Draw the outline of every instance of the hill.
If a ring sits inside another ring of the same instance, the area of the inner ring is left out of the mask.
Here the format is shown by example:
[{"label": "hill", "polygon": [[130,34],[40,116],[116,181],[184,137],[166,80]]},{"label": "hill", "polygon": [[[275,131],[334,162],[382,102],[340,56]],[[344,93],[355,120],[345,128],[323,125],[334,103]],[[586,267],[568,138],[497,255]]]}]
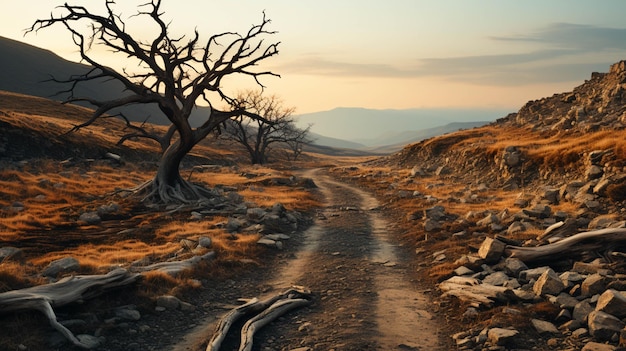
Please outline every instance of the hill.
[{"label": "hill", "polygon": [[[59,79],[66,79],[71,76],[83,74],[89,70],[90,66],[69,61],[62,58],[50,51],[39,48],[17,41],[6,38],[0,37],[0,68],[0,90],[53,99],[61,101],[68,97],[68,93],[59,93],[70,86],[49,81],[52,77]],[[122,85],[114,81],[102,80],[87,81],[76,87],[75,96],[85,96],[102,100],[110,99],[124,95],[124,89]],[[156,106],[146,105],[136,105],[123,108],[112,112],[124,112],[131,121],[144,122],[160,125],[170,125],[169,121]],[[191,120],[193,126],[200,125],[209,113],[207,108],[199,107],[192,113]],[[87,107],[93,107],[86,104]]]},{"label": "hill", "polygon": [[[368,147],[375,147],[385,145],[396,144],[407,141],[416,141],[421,139],[412,139],[410,130],[420,134],[423,130],[441,127],[453,123],[464,123],[473,122],[484,124],[495,120],[508,114],[512,110],[496,110],[448,109],[416,109],[396,110],[390,109],[380,110],[361,108],[337,108],[332,110],[298,115],[296,119],[299,126],[304,127],[312,125],[311,132],[334,138],[362,144]],[[445,131],[452,131],[450,128]]]}]

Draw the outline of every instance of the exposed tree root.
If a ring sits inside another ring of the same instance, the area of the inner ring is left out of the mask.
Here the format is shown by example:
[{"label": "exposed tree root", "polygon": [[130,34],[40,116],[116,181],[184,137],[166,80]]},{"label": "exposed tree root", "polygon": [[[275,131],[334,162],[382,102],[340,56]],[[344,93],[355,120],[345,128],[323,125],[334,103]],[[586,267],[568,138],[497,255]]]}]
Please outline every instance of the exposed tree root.
[{"label": "exposed tree root", "polygon": [[179,204],[185,205],[194,204],[208,200],[216,196],[216,193],[213,191],[181,179],[172,186],[159,181],[155,178],[141,184],[136,187],[117,191],[117,193],[123,192],[138,196],[141,202],[160,205]]},{"label": "exposed tree root", "polygon": [[24,310],[36,310],[42,312],[48,319],[51,325],[64,336],[74,345],[86,349],[95,347],[81,341],[67,328],[58,322],[53,307],[58,307],[97,296],[109,290],[134,283],[142,276],[130,272],[120,268],[103,275],[88,275],[67,277],[55,283],[36,286],[29,288],[0,293],[0,313]]},{"label": "exposed tree root", "polygon": [[241,340],[240,351],[247,351],[252,350],[253,338],[256,331],[290,310],[299,307],[312,303],[312,295],[310,291],[301,287],[295,287],[286,291],[268,298],[262,301],[255,298],[244,304],[232,310],[228,313],[220,320],[212,337],[208,344],[206,351],[219,351],[222,343],[233,324],[244,316],[253,314],[253,317],[246,322],[241,331]]}]

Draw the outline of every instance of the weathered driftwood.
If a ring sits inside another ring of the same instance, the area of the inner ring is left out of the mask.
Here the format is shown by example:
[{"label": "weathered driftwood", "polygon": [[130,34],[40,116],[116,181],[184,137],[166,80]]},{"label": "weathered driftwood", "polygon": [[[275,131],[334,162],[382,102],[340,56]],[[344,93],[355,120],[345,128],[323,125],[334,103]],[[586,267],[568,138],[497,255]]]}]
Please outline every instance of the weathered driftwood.
[{"label": "weathered driftwood", "polygon": [[140,278],[139,274],[130,273],[124,269],[119,268],[103,275],[95,275],[73,276],[62,279],[55,283],[36,286],[28,288],[0,293],[0,313],[24,310],[36,310],[42,312],[48,319],[51,325],[76,346],[87,349],[93,347],[82,342],[73,335],[71,331],[58,322],[53,308],[92,298],[109,290],[134,283]]},{"label": "weathered driftwood", "polygon": [[524,262],[532,262],[552,260],[556,257],[575,257],[587,252],[611,251],[620,246],[626,246],[626,228],[610,228],[591,231],[577,234],[553,243],[536,247],[530,247],[508,246],[505,249],[505,254],[510,257],[514,257],[519,259]]},{"label": "weathered driftwood", "polygon": [[505,302],[513,300],[517,297],[510,288],[500,286],[496,286],[488,284],[481,284],[479,280],[469,277],[463,277],[455,276],[439,284],[439,288],[445,293],[441,296],[454,296],[463,301],[467,301],[476,307],[491,307],[496,301]]},{"label": "weathered driftwood", "polygon": [[253,341],[255,332],[290,310],[310,304],[312,300],[301,298],[290,298],[278,301],[256,316],[247,321],[242,328],[241,335],[241,342],[239,351],[252,351]]},{"label": "weathered driftwood", "polygon": [[244,316],[251,315],[255,315],[242,328],[242,334],[240,350],[251,350],[253,337],[256,330],[261,328],[279,316],[294,308],[302,306],[311,303],[311,293],[306,289],[299,287],[294,287],[286,291],[270,297],[261,301],[255,298],[229,312],[219,321],[214,333],[206,348],[206,351],[219,351],[222,343],[233,324]]},{"label": "weathered driftwood", "polygon": [[135,272],[143,272],[160,271],[168,274],[172,276],[176,276],[183,271],[194,267],[204,261],[212,260],[215,256],[215,252],[211,251],[201,256],[195,256],[190,258],[186,260],[167,262],[161,262],[153,264],[146,266],[136,267],[132,267],[131,270]]}]

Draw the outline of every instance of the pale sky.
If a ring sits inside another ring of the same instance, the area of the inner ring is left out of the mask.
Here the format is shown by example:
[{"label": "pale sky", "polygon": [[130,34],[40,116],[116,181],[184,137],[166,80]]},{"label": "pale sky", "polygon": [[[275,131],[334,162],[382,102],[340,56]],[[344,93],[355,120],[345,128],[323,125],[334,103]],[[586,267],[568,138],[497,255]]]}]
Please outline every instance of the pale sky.
[{"label": "pale sky", "polygon": [[[585,1],[571,0],[377,0],[221,0],[162,0],[162,7],[174,33],[191,34],[196,27],[204,37],[226,31],[247,32],[253,24],[260,24],[263,10],[272,22],[268,29],[279,32],[266,40],[281,42],[278,56],[261,63],[261,68],[277,72],[282,78],[266,77],[263,82],[270,92],[281,97],[287,105],[296,107],[296,114],[327,110],[337,107],[361,107],[379,109],[432,108],[508,108],[515,112],[527,101],[570,90],[590,77],[592,71],[607,72],[610,64],[626,58],[626,0]],[[67,3],[101,8],[105,0],[34,0],[4,1],[0,7],[0,35],[54,51],[62,57],[75,61],[79,58],[68,33],[60,26],[24,36],[24,30],[37,19],[49,17],[55,6]],[[136,6],[149,0],[120,0],[118,6],[124,18],[136,12]],[[235,91],[247,86],[224,87]],[[254,87],[254,81],[248,81],[248,87]]]}]

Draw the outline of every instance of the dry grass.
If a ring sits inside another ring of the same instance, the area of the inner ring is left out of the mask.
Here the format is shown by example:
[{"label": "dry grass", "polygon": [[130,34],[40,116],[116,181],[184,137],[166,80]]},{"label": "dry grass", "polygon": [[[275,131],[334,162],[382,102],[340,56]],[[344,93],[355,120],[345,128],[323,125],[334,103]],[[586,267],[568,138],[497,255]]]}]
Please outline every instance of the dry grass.
[{"label": "dry grass", "polygon": [[[182,239],[195,241],[202,236],[211,237],[218,259],[211,265],[228,265],[232,262],[261,262],[258,258],[262,251],[256,243],[259,236],[255,234],[231,234],[224,231],[221,225],[229,219],[220,216],[208,217],[199,221],[185,218],[188,214],[167,215],[148,211],[141,204],[112,195],[117,190],[135,187],[152,177],[153,172],[131,164],[113,166],[105,160],[96,160],[71,166],[63,162],[41,159],[0,170],[0,246],[22,246],[22,241],[28,241],[23,262],[6,261],[0,264],[0,291],[9,290],[42,283],[37,277],[37,273],[52,261],[69,256],[75,257],[81,264],[80,274],[103,272],[114,266],[125,266],[147,257],[152,262],[187,258],[196,253],[180,243]],[[4,92],[0,92],[0,122],[35,134],[39,137],[73,147],[99,147],[104,151],[115,149],[115,142],[127,131],[122,123],[114,118],[100,120],[88,128],[66,135],[67,131],[90,116],[91,110],[77,106],[65,105],[45,99]],[[189,172],[192,181],[201,183],[208,187],[225,186],[237,188],[245,202],[267,207],[279,202],[289,209],[307,211],[318,204],[306,189],[271,184],[271,179],[291,176],[271,168],[236,166],[231,168],[223,167],[217,172]],[[190,155],[205,159],[234,160],[241,156],[234,155],[232,145],[224,145],[219,141],[210,138],[196,146]],[[118,203],[120,208],[107,223],[88,226],[76,221],[81,213],[93,211],[112,202]],[[197,283],[187,277],[176,279],[156,273],[147,275],[146,290],[156,291],[158,286],[165,286],[167,291],[181,285],[192,287]],[[159,152],[156,144],[145,139],[125,142],[126,148],[154,154]],[[45,248],[36,247],[38,239],[47,243]],[[155,130],[164,131],[164,127],[152,126]]]}]

